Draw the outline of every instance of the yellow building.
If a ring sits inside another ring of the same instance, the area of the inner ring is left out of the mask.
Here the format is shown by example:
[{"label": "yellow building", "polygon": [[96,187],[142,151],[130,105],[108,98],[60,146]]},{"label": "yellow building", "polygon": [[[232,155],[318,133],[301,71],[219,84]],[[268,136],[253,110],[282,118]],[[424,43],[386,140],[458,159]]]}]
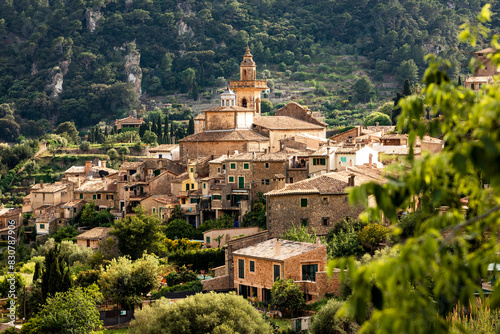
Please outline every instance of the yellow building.
[{"label": "yellow building", "polygon": [[236,103],[237,106],[252,109],[256,115],[260,115],[261,111],[261,91],[269,89],[266,80],[256,80],[256,65],[247,45],[247,48],[240,66],[240,81],[230,81],[230,89],[234,90],[237,98]]}]

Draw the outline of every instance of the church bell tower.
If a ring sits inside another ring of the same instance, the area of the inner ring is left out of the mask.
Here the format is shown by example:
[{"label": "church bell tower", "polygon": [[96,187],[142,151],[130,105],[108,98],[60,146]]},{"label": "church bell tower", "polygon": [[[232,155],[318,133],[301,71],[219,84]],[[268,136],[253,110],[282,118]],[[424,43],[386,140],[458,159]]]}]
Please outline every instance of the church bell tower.
[{"label": "church bell tower", "polygon": [[260,115],[261,111],[261,92],[268,89],[266,80],[256,80],[256,65],[253,58],[248,45],[240,66],[240,81],[230,81],[230,87],[236,94],[236,105],[242,107],[253,109],[255,115]]}]

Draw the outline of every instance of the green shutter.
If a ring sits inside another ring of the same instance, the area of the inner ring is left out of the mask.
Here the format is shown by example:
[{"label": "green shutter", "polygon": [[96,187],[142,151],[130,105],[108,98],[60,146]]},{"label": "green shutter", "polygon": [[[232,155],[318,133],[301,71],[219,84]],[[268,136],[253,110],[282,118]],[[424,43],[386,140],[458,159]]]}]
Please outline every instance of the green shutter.
[{"label": "green shutter", "polygon": [[313,159],[313,165],[316,165],[317,163],[316,159],[314,157]]},{"label": "green shutter", "polygon": [[301,201],[301,207],[307,207],[307,198],[302,198]]},{"label": "green shutter", "polygon": [[249,163],[244,163],[244,169],[248,170],[249,168]]},{"label": "green shutter", "polygon": [[80,193],[79,198],[82,199],[83,199],[83,193]]},{"label": "green shutter", "polygon": [[230,165],[230,169],[236,169],[236,163],[231,163]]}]

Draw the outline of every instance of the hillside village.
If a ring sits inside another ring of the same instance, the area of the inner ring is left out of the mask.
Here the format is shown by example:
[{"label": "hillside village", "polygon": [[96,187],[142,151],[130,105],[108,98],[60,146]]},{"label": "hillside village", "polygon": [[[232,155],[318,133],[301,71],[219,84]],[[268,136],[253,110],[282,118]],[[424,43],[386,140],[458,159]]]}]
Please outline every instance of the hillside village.
[{"label": "hillside village", "polygon": [[[22,208],[0,210],[0,235],[7,241],[10,229],[7,222],[15,219],[17,228],[35,226],[33,240],[42,243],[72,222],[90,205],[96,212],[108,212],[116,222],[145,215],[155,217],[166,227],[174,218],[181,217],[195,230],[207,222],[229,219],[231,226],[206,230],[199,234],[203,248],[212,249],[223,247],[224,253],[217,266],[205,268],[213,275],[201,281],[203,291],[232,291],[256,303],[268,303],[272,300],[271,289],[277,279],[292,279],[299,287],[307,303],[313,303],[327,296],[341,296],[340,269],[334,269],[332,278],[327,275],[327,246],[323,241],[337,225],[357,221],[365,206],[351,203],[348,197],[350,189],[371,182],[386,185],[385,166],[410,156],[415,159],[441,152],[445,144],[443,140],[426,135],[417,138],[413,145],[407,134],[399,133],[395,126],[358,126],[328,138],[326,134],[327,124],[317,119],[307,107],[291,101],[270,116],[261,114],[261,96],[268,88],[265,80],[256,79],[256,64],[248,46],[240,66],[240,80],[230,81],[220,96],[220,104],[201,111],[194,119],[194,133],[175,143],[147,147],[147,157],[122,162],[118,169],[109,168],[107,160],[95,158],[65,170],[62,180],[54,183],[39,182],[31,186],[30,193],[23,198]],[[110,236],[111,227],[80,228],[75,244],[95,250],[102,249]],[[485,55],[495,50],[488,49],[476,52],[476,57],[487,65],[465,81],[465,86],[479,93],[485,84],[491,83],[496,72]],[[129,116],[115,121],[117,132],[138,128],[145,122],[142,118]],[[286,240],[285,235],[296,228],[315,236],[313,242]],[[264,207],[265,221],[253,221],[257,203]],[[309,326],[311,319],[297,322],[293,326]],[[369,196],[368,206],[376,206],[375,197]]]}]

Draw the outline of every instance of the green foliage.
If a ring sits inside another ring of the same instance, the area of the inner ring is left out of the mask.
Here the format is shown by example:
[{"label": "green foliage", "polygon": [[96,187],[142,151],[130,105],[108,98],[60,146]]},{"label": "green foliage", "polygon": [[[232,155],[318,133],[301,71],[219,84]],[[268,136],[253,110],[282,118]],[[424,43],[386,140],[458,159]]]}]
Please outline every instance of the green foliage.
[{"label": "green foliage", "polygon": [[297,241],[302,242],[315,243],[317,239],[316,233],[314,228],[311,228],[312,232],[313,233],[308,233],[308,228],[304,226],[300,226],[299,228],[296,228],[294,224],[290,229],[286,230],[284,235],[282,235],[279,237],[286,240]]},{"label": "green foliage", "polygon": [[[401,245],[399,254],[395,257],[358,266],[351,259],[337,261],[336,266],[349,269],[354,291],[342,312],[347,315],[360,317],[368,304],[373,304],[375,308],[371,318],[362,326],[364,331],[419,333],[425,332],[448,333],[450,325],[446,318],[457,304],[477,306],[475,293],[482,293],[482,279],[486,279],[488,263],[498,262],[498,243],[496,237],[485,237],[485,233],[494,236],[500,231],[499,204],[500,167],[496,162],[500,160],[500,134],[498,130],[499,109],[495,106],[500,95],[500,87],[496,85],[489,86],[480,94],[455,84],[442,69],[450,63],[431,57],[423,79],[425,86],[419,96],[412,95],[399,102],[402,112],[398,120],[398,129],[406,127],[409,133],[409,148],[413,147],[416,137],[427,134],[443,133],[446,142],[442,152],[424,155],[417,160],[411,151],[407,163],[392,167],[390,181],[382,185],[368,183],[355,188],[349,198],[367,203],[367,195],[373,195],[377,206],[367,210],[363,217],[367,220],[377,221],[382,216],[393,224],[397,223],[398,212],[416,208],[416,199],[423,214],[430,215],[427,219],[417,222],[413,235]],[[461,38],[478,38],[474,31],[484,32],[485,24],[492,20],[489,6],[485,6],[478,16],[478,23],[474,26],[467,25]],[[489,299],[492,306],[497,308],[500,294],[497,283]],[[468,196],[468,209],[465,217],[460,199]],[[425,120],[428,110],[430,115],[443,115],[438,119]],[[498,54],[491,57],[497,67]],[[445,213],[438,209],[443,206],[447,207]],[[489,187],[483,185],[488,179]]]},{"label": "green foliage", "polygon": [[369,101],[371,97],[374,93],[374,87],[370,80],[367,76],[362,76],[361,78],[357,79],[353,86],[353,90],[355,94],[355,99],[356,101],[365,102]]},{"label": "green foliage", "polygon": [[165,247],[168,252],[174,252],[200,249],[202,245],[202,242],[196,241],[190,241],[190,240],[186,238],[171,240],[173,239],[164,238],[163,243]]},{"label": "green foliage", "polygon": [[85,204],[81,212],[77,215],[76,220],[79,226],[89,226],[91,227],[108,226],[114,221],[114,216],[108,211],[96,211],[95,204],[92,200],[92,202]]},{"label": "green foliage", "polygon": [[58,292],[52,297],[48,298],[46,303],[38,314],[24,325],[21,330],[21,334],[36,334],[65,333],[86,334],[96,329],[102,328],[102,322],[99,315],[93,295],[87,289],[77,288],[64,292]]},{"label": "green foliage", "polygon": [[393,102],[386,102],[375,111],[384,114],[388,116],[392,119],[392,114],[394,107],[394,106]]},{"label": "green foliage", "polygon": [[364,254],[364,250],[361,244],[358,233],[352,227],[346,230],[341,230],[335,234],[329,235],[329,240],[327,249],[328,257],[333,258],[353,256],[358,256]]},{"label": "green foliage", "polygon": [[184,283],[192,282],[193,281],[198,281],[197,275],[193,272],[188,270],[185,265],[184,265],[180,267],[178,271],[173,271],[171,272],[165,277],[167,285],[170,287]]},{"label": "green foliage", "polygon": [[47,300],[48,296],[53,296],[58,292],[64,292],[71,288],[72,282],[69,271],[69,269],[64,258],[60,253],[61,246],[57,245],[50,249],[45,255],[45,259],[41,277],[41,291],[43,300]]},{"label": "green foliage", "polygon": [[391,119],[387,114],[381,113],[377,111],[372,113],[365,118],[364,123],[365,126],[374,126],[378,124],[378,125],[383,126],[390,125],[392,124]]},{"label": "green foliage", "polygon": [[69,122],[64,122],[58,125],[57,127],[54,131],[55,134],[58,134],[65,137],[69,139],[71,143],[76,144],[78,144],[80,140],[78,131],[75,126],[74,122],[67,121]]},{"label": "green foliage", "polygon": [[[26,284],[24,277],[20,274],[16,273],[12,276],[9,274],[5,275],[0,281],[0,298],[13,298],[8,296],[13,293],[17,296],[21,296],[21,292]],[[15,292],[11,292],[11,285],[13,284]]]},{"label": "green foliage", "polygon": [[176,219],[169,223],[167,227],[165,228],[164,232],[167,238],[172,239],[180,239],[184,238],[191,239],[195,235],[195,231],[193,227],[187,222],[183,219]]},{"label": "green foliage", "polygon": [[142,140],[143,142],[152,146],[156,146],[157,144],[158,137],[157,137],[156,133],[153,132],[147,129],[142,137]]},{"label": "green foliage", "polygon": [[418,72],[418,68],[414,60],[412,59],[408,59],[410,60],[405,60],[397,67],[396,72],[397,77],[400,83],[404,83],[405,79],[409,80],[410,83],[414,83],[418,81],[419,77]]},{"label": "green foliage", "polygon": [[72,241],[76,241],[75,237],[79,234],[79,233],[75,227],[71,226],[65,226],[67,227],[63,227],[56,232],[52,236],[56,242],[60,242],[66,240]]},{"label": "green foliage", "polygon": [[124,146],[123,146],[118,149],[118,153],[120,157],[124,155],[129,155],[130,153],[130,151],[128,147]]},{"label": "green foliage", "polygon": [[208,220],[206,221],[197,228],[198,232],[205,232],[212,229],[217,229],[234,228],[234,220],[235,220],[234,216],[226,215],[228,214],[223,214],[222,216],[217,219],[213,220]]},{"label": "green foliage", "polygon": [[267,99],[263,99],[261,102],[261,113],[267,113],[273,110],[273,105],[271,101]]},{"label": "green foliage", "polygon": [[168,260],[173,263],[179,267],[184,265],[189,266],[193,270],[198,271],[203,270],[208,271],[209,269],[224,265],[225,261],[225,253],[223,249],[212,249],[208,248],[206,249],[192,250],[183,252],[183,251],[176,252],[169,255]]},{"label": "green foliage", "polygon": [[364,227],[362,231],[359,232],[359,240],[363,245],[367,245],[370,249],[372,254],[379,245],[385,241],[389,232],[388,228],[377,223],[373,223]]},{"label": "green foliage", "polygon": [[117,149],[112,148],[107,151],[107,154],[110,160],[115,160],[119,158],[119,155],[117,151],[115,150]]},{"label": "green foliage", "polygon": [[265,229],[267,224],[266,217],[266,199],[262,192],[258,192],[256,198],[252,202],[252,206],[250,211],[243,216],[242,227],[252,226],[257,226],[261,228]]},{"label": "green foliage", "polygon": [[152,215],[146,216],[143,209],[140,207],[136,207],[134,216],[128,216],[115,222],[111,229],[110,234],[114,236],[118,239],[118,248],[123,255],[127,255],[134,259],[140,258],[144,252],[157,254],[159,249],[161,249],[161,241],[163,238],[160,227],[160,220],[156,217]]},{"label": "green foliage", "polygon": [[135,261],[133,261],[128,257],[122,257],[111,260],[109,264],[106,268],[102,268],[98,283],[101,288],[104,297],[114,302],[122,304],[123,307],[130,307],[134,305],[140,296],[144,296],[152,290],[159,286],[158,272],[158,260],[157,256],[144,254],[143,256]]},{"label": "green foliage", "polygon": [[336,315],[338,311],[343,305],[344,303],[340,301],[334,299],[330,299],[325,306],[322,307],[319,311],[314,317],[311,325],[310,332],[313,334],[344,334],[357,333],[359,329],[359,325],[353,319],[345,317],[338,318]]},{"label": "green foliage", "polygon": [[201,291],[203,290],[203,286],[201,282],[197,279],[196,280],[185,283],[172,286],[164,287],[157,291],[152,292],[152,294],[151,298],[154,299],[160,299],[161,297],[165,297],[169,293],[177,292],[190,291]]},{"label": "green foliage", "polygon": [[258,334],[262,333],[271,334],[271,328],[260,315],[245,299],[232,293],[226,294],[219,294],[211,292],[206,294],[198,294],[178,301],[169,306],[168,300],[161,300],[151,306],[145,306],[142,310],[135,312],[135,319],[130,323],[129,332],[132,334],[175,333],[179,332],[186,333],[247,333]]},{"label": "green foliage", "polygon": [[271,303],[274,307],[278,309],[284,314],[292,317],[297,315],[305,306],[305,302],[304,295],[301,290],[299,285],[294,283],[294,279],[279,279],[274,282],[271,291]]},{"label": "green foliage", "polygon": [[82,141],[79,146],[79,149],[83,151],[84,152],[88,152],[90,149],[90,145],[92,144],[88,141]]}]

